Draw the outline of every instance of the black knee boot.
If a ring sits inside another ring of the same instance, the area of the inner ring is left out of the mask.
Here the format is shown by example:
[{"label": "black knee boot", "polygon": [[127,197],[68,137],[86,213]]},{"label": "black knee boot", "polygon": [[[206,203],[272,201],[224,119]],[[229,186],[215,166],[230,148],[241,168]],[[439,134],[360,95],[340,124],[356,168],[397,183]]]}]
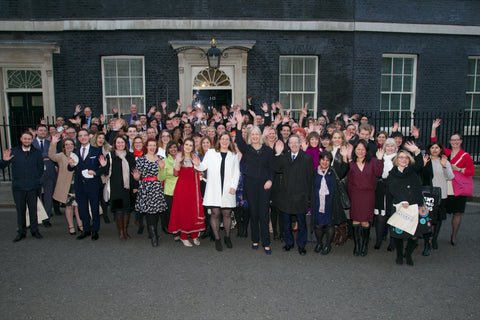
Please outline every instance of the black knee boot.
[{"label": "black knee boot", "polygon": [[158,237],[157,235],[155,226],[153,225],[148,224],[147,228],[148,230],[149,236],[151,240],[151,243],[153,247],[157,247],[158,245]]},{"label": "black knee boot", "polygon": [[403,239],[391,238],[391,241],[395,243],[395,245],[397,252],[396,264],[401,265],[403,264],[403,248],[404,244],[403,243]]},{"label": "black knee boot", "polygon": [[352,227],[354,243],[354,250],[353,252],[354,256],[358,256],[360,255],[360,251],[362,235],[362,227],[359,223],[358,225],[353,225]]},{"label": "black knee boot", "polygon": [[368,245],[370,233],[370,226],[368,227],[362,227],[362,243],[361,252],[361,256],[366,256],[368,253]]},{"label": "black knee boot", "polygon": [[406,261],[407,265],[413,266],[414,264],[412,257],[412,254],[417,244],[417,240],[416,240],[409,238],[407,242],[407,244],[405,254]]},{"label": "black knee boot", "polygon": [[434,250],[438,249],[438,237],[442,223],[442,222],[440,219],[437,223],[437,224],[434,225],[432,237],[432,247]]},{"label": "black knee boot", "polygon": [[425,234],[424,237],[424,247],[423,256],[429,256],[430,254],[431,247],[430,240],[430,234]]}]

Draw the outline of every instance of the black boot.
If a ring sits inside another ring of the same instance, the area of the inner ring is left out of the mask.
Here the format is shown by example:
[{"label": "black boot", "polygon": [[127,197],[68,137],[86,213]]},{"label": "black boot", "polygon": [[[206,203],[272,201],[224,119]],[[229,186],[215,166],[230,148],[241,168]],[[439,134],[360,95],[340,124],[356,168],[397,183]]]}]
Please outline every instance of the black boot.
[{"label": "black boot", "polygon": [[362,227],[362,241],[361,256],[366,256],[368,253],[368,246],[370,231],[370,227]]},{"label": "black boot", "polygon": [[409,238],[407,242],[407,244],[405,252],[405,256],[407,265],[413,266],[414,264],[412,257],[412,254],[417,244],[417,240],[416,240]]},{"label": "black boot", "polygon": [[433,226],[432,243],[432,249],[436,250],[437,248],[438,250],[438,243],[437,239],[439,234],[442,223],[442,221],[440,220]]},{"label": "black boot", "polygon": [[362,228],[360,224],[356,225],[353,225],[352,227],[354,243],[354,250],[353,252],[354,256],[359,256],[360,254],[360,250],[362,234]]},{"label": "black boot", "polygon": [[403,248],[404,244],[403,243],[403,239],[391,238],[391,242],[394,242],[397,252],[396,264],[401,265],[403,264]]},{"label": "black boot", "polygon": [[429,235],[424,235],[424,247],[423,256],[429,256],[431,251],[431,248],[430,239]]},{"label": "black boot", "polygon": [[149,236],[151,239],[151,243],[153,247],[157,247],[158,245],[158,238],[156,230],[156,227],[153,225],[149,225],[147,226],[148,230]]}]

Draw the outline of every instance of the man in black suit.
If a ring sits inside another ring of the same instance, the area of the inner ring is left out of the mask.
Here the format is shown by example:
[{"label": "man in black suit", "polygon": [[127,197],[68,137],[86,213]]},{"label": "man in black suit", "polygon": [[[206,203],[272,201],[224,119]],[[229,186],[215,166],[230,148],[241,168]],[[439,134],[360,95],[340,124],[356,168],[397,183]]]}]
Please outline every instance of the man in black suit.
[{"label": "man in black suit", "polygon": [[40,188],[40,178],[43,172],[43,162],[41,153],[36,149],[32,147],[33,135],[29,132],[25,132],[20,136],[21,145],[10,150],[6,149],[3,153],[3,159],[0,160],[0,168],[2,169],[11,163],[12,165],[12,190],[17,212],[17,235],[13,241],[17,242],[26,237],[27,228],[26,225],[26,211],[27,205],[29,210],[30,226],[30,231],[33,237],[41,239],[42,237],[38,230],[37,205],[37,195]]},{"label": "man in black suit", "polygon": [[[99,160],[102,155],[101,149],[90,145],[89,140],[89,135],[87,129],[79,129],[77,136],[80,146],[75,149],[74,153],[78,156],[79,160],[76,166],[71,159],[67,169],[71,171],[75,170],[75,179],[74,183],[75,189],[75,198],[78,205],[79,212],[83,225],[83,231],[76,239],[83,239],[91,235],[93,241],[99,238],[98,232],[100,227],[99,206],[99,192],[101,185],[100,175],[104,172]],[[89,204],[92,216],[90,219],[89,206]]]},{"label": "man in black suit", "polygon": [[284,227],[284,240],[286,245],[282,249],[287,252],[294,247],[294,240],[292,230],[292,216],[295,215],[298,223],[297,243],[298,249],[300,255],[306,255],[305,247],[307,242],[307,234],[306,215],[311,204],[312,196],[314,172],[313,167],[313,160],[311,156],[302,151],[300,147],[300,140],[299,136],[294,134],[290,136],[288,140],[289,152],[283,153],[284,147],[283,142],[278,140],[275,146],[275,158],[274,165],[275,173],[283,173],[283,181],[277,190],[282,195],[278,204],[278,209],[282,212]]},{"label": "man in black suit", "polygon": [[80,114],[81,110],[82,110],[80,105],[76,105],[75,108],[74,114],[73,115],[73,119],[77,119],[75,118],[79,117],[81,121],[80,126],[81,127],[83,127],[84,123],[88,125],[88,129],[90,129],[91,122],[93,118],[93,114],[91,108],[87,107],[84,108],[83,113],[85,114],[81,115]]},{"label": "man in black suit", "polygon": [[41,152],[43,160],[43,172],[42,176],[40,180],[41,186],[43,190],[43,204],[48,217],[48,218],[42,221],[44,227],[51,227],[50,219],[52,215],[52,209],[53,195],[56,183],[57,177],[57,171],[55,168],[55,163],[49,159],[48,155],[48,151],[50,146],[50,141],[46,139],[47,133],[47,126],[42,124],[41,124],[36,127],[36,136],[32,143],[33,147]]}]

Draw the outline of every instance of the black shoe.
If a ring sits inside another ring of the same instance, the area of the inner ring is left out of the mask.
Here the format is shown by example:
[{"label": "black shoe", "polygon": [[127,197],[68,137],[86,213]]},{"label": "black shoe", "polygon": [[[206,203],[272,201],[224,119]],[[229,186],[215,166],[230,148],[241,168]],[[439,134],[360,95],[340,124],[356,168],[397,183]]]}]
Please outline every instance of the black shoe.
[{"label": "black shoe", "polygon": [[230,237],[224,237],[224,242],[227,248],[231,249],[233,246],[232,242],[231,241]]},{"label": "black shoe", "polygon": [[382,242],[381,241],[379,242],[377,241],[374,246],[375,251],[376,250],[379,250],[381,247]]},{"label": "black shoe", "polygon": [[223,247],[220,240],[215,240],[215,247],[217,251],[223,251]]},{"label": "black shoe", "polygon": [[292,245],[285,245],[282,249],[282,250],[287,252],[294,248],[294,247],[293,243]]},{"label": "black shoe", "polygon": [[33,231],[32,236],[38,239],[42,239],[43,237],[39,232],[38,230],[34,232]]},{"label": "black shoe", "polygon": [[325,246],[322,251],[321,254],[322,255],[327,255],[331,250],[331,246]]},{"label": "black shoe", "polygon": [[303,256],[306,255],[306,249],[303,247],[299,247],[298,250],[299,254]]},{"label": "black shoe", "polygon": [[46,228],[48,228],[52,226],[52,225],[48,220],[44,220],[43,222],[43,226]]},{"label": "black shoe", "polygon": [[431,246],[429,242],[426,242],[424,248],[424,250],[422,254],[424,256],[430,256],[431,250]]},{"label": "black shoe", "polygon": [[438,242],[436,238],[432,238],[432,248],[435,250],[439,249],[438,248]]},{"label": "black shoe", "polygon": [[17,233],[17,235],[13,240],[13,242],[17,242],[25,238],[26,238],[26,234]]},{"label": "black shoe", "polygon": [[99,235],[98,232],[94,232],[96,231],[92,232],[91,239],[91,240],[95,241],[99,239]]},{"label": "black shoe", "polygon": [[79,240],[81,240],[89,236],[91,236],[91,232],[82,231],[80,235],[76,238]]},{"label": "black shoe", "polygon": [[324,244],[319,243],[321,244],[317,244],[315,247],[314,252],[319,253],[321,252],[323,245]]}]

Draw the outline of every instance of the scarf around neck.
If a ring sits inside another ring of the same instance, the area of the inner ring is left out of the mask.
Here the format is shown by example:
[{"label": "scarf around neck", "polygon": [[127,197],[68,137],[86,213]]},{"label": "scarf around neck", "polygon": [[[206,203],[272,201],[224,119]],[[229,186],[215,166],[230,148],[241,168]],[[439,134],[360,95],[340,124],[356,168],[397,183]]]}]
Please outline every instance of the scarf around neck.
[{"label": "scarf around neck", "polygon": [[122,171],[123,181],[123,185],[125,189],[129,189],[130,187],[130,173],[128,161],[126,160],[126,156],[127,152],[125,151],[120,151],[116,150],[115,152],[116,156],[117,156],[121,159],[122,163]]}]

